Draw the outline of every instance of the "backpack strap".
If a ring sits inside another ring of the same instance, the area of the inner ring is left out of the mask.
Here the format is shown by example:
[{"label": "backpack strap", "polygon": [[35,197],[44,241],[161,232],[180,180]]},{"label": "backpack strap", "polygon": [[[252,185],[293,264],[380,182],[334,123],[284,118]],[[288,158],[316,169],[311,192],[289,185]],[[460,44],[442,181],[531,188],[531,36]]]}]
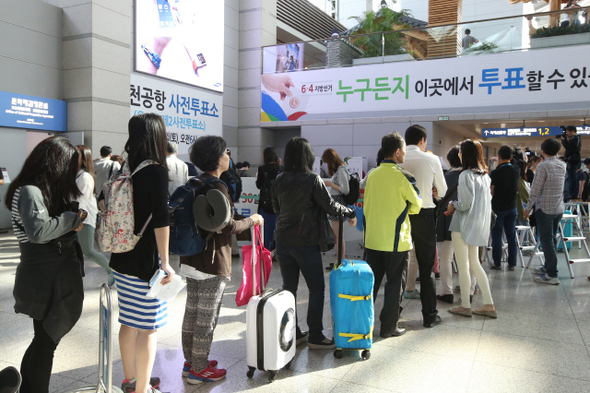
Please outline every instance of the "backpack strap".
[{"label": "backpack strap", "polygon": [[134,175],[142,169],[150,165],[157,165],[157,162],[156,162],[152,160],[146,160],[142,162],[138,165],[138,166],[133,172],[130,176],[132,177]]}]

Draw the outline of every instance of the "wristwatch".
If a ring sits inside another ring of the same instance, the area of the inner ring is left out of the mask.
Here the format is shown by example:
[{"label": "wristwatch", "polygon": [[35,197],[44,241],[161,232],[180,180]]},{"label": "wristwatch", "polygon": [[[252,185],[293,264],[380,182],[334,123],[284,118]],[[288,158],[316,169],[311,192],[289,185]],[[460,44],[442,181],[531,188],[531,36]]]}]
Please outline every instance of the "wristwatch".
[{"label": "wristwatch", "polygon": [[155,66],[158,70],[160,67],[161,59],[159,55],[151,50],[151,49],[148,44],[142,44],[142,46],[141,46],[143,50],[146,55]]}]

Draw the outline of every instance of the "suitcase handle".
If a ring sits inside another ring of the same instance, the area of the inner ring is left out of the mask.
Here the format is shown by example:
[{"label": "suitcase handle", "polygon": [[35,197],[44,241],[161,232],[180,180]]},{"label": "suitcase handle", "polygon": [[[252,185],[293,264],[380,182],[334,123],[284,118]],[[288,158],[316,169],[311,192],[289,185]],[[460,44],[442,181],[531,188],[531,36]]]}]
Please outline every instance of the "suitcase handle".
[{"label": "suitcase handle", "polygon": [[343,215],[339,215],[339,232],[337,242],[337,262],[334,268],[338,268],[341,264],[342,260],[343,249],[342,251],[343,245],[343,225],[344,217]]},{"label": "suitcase handle", "polygon": [[[253,288],[252,296],[256,296],[256,286],[255,271],[256,261],[255,257],[256,253],[254,249],[257,244],[257,240],[259,240],[259,244],[263,245],[264,224],[260,224],[260,229],[261,239],[258,239],[255,229],[256,226],[251,226],[250,230],[252,242],[252,275],[253,279],[252,290]],[[261,293],[265,291],[265,277],[264,264],[262,258],[262,252],[259,252],[259,257],[261,268]]]}]

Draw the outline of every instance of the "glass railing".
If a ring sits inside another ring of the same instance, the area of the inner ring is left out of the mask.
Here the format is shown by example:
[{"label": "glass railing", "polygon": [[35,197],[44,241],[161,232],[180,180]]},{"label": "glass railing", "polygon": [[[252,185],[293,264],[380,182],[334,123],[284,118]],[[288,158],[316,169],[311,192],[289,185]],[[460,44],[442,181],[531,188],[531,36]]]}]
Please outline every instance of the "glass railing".
[{"label": "glass railing", "polygon": [[[587,15],[590,7],[580,7],[572,11],[564,11],[542,12],[512,17],[507,17],[417,28],[398,29],[393,31],[332,37],[328,39],[290,43],[281,45],[263,47],[263,74],[301,70],[343,67],[366,64],[471,56],[569,45],[590,44],[590,26]],[[570,26],[564,26],[566,15]],[[465,30],[470,30],[471,34],[467,35]]]}]

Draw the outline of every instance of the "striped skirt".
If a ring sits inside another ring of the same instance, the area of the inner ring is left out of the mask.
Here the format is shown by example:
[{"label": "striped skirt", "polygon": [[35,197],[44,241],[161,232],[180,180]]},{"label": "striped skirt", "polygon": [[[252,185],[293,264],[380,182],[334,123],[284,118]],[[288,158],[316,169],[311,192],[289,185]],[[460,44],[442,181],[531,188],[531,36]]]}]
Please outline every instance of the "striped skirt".
[{"label": "striped skirt", "polygon": [[123,325],[138,329],[147,330],[152,330],[162,328],[167,322],[167,303],[156,299],[145,297],[150,287],[147,282],[136,277],[123,274],[113,271],[117,287],[119,307],[119,322]]}]

